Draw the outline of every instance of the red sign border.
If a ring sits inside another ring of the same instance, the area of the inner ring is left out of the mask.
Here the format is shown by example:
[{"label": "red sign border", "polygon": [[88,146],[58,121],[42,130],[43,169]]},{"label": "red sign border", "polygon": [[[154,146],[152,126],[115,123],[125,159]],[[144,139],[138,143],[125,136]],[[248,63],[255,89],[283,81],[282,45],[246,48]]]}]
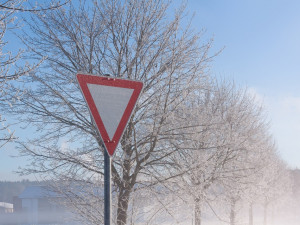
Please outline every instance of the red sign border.
[{"label": "red sign border", "polygon": [[[101,76],[79,73],[76,76],[78,82],[86,102],[99,132],[105,147],[109,155],[113,156],[116,148],[121,138],[138,99],[141,92],[143,88],[143,83],[139,81],[136,81],[105,76],[105,77]],[[91,94],[88,88],[87,84],[92,84],[101,85],[124,88],[133,89],[133,92],[131,97],[126,108],[118,126],[112,140],[110,140],[102,120],[96,106]]]}]

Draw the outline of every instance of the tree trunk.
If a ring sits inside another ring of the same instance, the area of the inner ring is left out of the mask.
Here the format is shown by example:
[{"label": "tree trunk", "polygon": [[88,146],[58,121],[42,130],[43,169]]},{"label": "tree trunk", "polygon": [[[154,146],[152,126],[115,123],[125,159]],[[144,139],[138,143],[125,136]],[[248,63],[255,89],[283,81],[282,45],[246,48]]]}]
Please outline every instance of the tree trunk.
[{"label": "tree trunk", "polygon": [[249,206],[249,225],[253,225],[253,203],[250,203]]},{"label": "tree trunk", "polygon": [[196,198],[194,202],[195,202],[194,205],[195,203],[194,207],[195,207],[194,211],[195,209],[194,215],[195,213],[194,217],[195,215],[195,225],[201,225],[201,206],[202,202],[201,202],[200,198]]},{"label": "tree trunk", "polygon": [[129,202],[130,195],[131,193],[131,189],[124,189],[120,190],[118,198],[117,216],[117,225],[126,225],[127,217],[127,213]]},{"label": "tree trunk", "polygon": [[133,187],[136,182],[136,178],[139,171],[140,166],[136,166],[135,170],[130,176],[131,166],[130,159],[132,155],[132,148],[129,144],[129,147],[124,140],[126,140],[130,139],[131,134],[133,130],[133,125],[130,121],[127,128],[125,132],[121,141],[121,144],[125,154],[121,181],[118,185],[119,189],[117,208],[117,225],[126,225],[127,221],[127,213],[129,202],[130,196],[133,189]]},{"label": "tree trunk", "polygon": [[274,205],[272,205],[271,212],[271,224],[273,225],[274,223]]},{"label": "tree trunk", "polygon": [[236,201],[235,199],[231,199],[231,203],[230,214],[230,225],[235,225],[236,223],[236,213],[235,211]]},{"label": "tree trunk", "polygon": [[262,224],[267,225],[267,215],[268,203],[269,202],[265,201],[264,206],[264,223]]}]

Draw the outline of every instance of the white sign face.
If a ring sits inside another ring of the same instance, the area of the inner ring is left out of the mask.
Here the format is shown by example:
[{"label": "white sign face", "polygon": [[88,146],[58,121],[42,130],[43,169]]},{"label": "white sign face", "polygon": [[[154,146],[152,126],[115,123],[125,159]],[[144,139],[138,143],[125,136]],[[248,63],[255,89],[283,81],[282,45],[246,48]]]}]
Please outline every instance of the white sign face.
[{"label": "white sign face", "polygon": [[100,85],[92,84],[87,84],[88,88],[89,89],[96,106],[109,137],[110,140],[112,140],[119,124],[131,97],[134,89],[116,87]]},{"label": "white sign face", "polygon": [[88,106],[96,126],[102,139],[104,145],[109,155],[113,155],[127,125],[139,96],[143,87],[143,82],[122,79],[82,74],[77,74],[77,79],[83,95]]}]

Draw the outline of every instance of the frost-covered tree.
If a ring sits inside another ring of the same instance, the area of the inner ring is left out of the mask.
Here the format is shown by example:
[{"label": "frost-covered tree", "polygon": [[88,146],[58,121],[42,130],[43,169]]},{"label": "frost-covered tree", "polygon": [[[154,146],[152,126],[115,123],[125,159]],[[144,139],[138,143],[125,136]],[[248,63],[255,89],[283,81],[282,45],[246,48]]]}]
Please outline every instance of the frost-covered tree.
[{"label": "frost-covered tree", "polygon": [[276,148],[271,137],[266,130],[262,129],[257,132],[254,139],[251,138],[247,148],[247,152],[242,154],[239,158],[239,160],[234,161],[231,166],[239,172],[234,172],[232,177],[223,183],[225,202],[228,202],[229,208],[229,215],[230,225],[238,224],[237,219],[240,213],[245,215],[244,206],[248,207],[249,219],[249,225],[253,225],[254,223],[253,206],[263,204],[264,208],[264,224],[267,224],[267,210],[269,205],[272,201],[276,202],[284,199],[290,194],[290,178],[283,162],[276,152]]},{"label": "frost-covered tree", "polygon": [[261,192],[261,197],[264,210],[264,215],[263,224],[266,225],[268,224],[268,209],[271,204],[275,204],[285,200],[291,192],[292,188],[292,183],[290,175],[290,171],[287,168],[285,163],[276,153],[272,154],[267,162],[268,167],[266,167],[263,175],[261,178],[260,183],[262,187]]},{"label": "frost-covered tree", "polygon": [[201,208],[206,202],[211,208],[212,204],[212,199],[215,199],[217,194],[226,193],[220,189],[235,190],[227,186],[233,185],[235,188],[242,178],[244,182],[255,170],[253,160],[250,156],[256,155],[255,147],[258,147],[261,131],[264,130],[265,123],[261,108],[248,94],[246,90],[236,88],[234,84],[229,82],[217,82],[209,86],[211,88],[198,93],[193,104],[188,104],[178,112],[176,116],[178,123],[182,125],[186,131],[178,134],[181,138],[172,143],[179,149],[176,160],[178,164],[178,169],[182,171],[186,171],[178,184],[182,184],[182,188],[192,200],[194,206],[195,220],[195,224],[201,225]]},{"label": "frost-covered tree", "polygon": [[244,149],[234,162],[229,166],[234,170],[231,177],[223,182],[222,185],[224,189],[224,193],[225,201],[227,201],[229,206],[229,220],[231,225],[238,224],[237,219],[244,206],[249,206],[249,224],[253,223],[253,212],[252,208],[254,203],[260,198],[261,192],[261,187],[259,182],[265,171],[266,166],[265,163],[268,158],[274,153],[274,149],[269,147],[268,145],[270,142],[271,137],[267,135],[266,129],[258,129],[255,134],[250,137],[246,144]]},{"label": "frost-covered tree", "polygon": [[[104,0],[89,2],[81,1],[54,11],[39,12],[27,23],[31,30],[24,38],[33,59],[45,58],[43,65],[28,77],[29,86],[24,96],[13,109],[14,113],[22,115],[21,120],[37,128],[37,133],[26,143],[22,143],[21,152],[32,159],[31,165],[25,169],[23,173],[36,173],[52,179],[56,178],[65,182],[83,181],[98,186],[103,174],[102,144],[79,89],[75,76],[78,71],[100,75],[109,74],[116,77],[139,80],[144,82],[144,90],[113,159],[112,174],[116,199],[116,220],[119,225],[126,224],[129,204],[132,192],[139,186],[152,186],[170,177],[174,163],[170,157],[178,150],[169,144],[171,139],[177,139],[169,117],[183,102],[187,102],[191,93],[204,87],[202,81],[206,75],[206,67],[209,60],[208,53],[211,42],[201,44],[199,34],[192,32],[188,25],[183,28],[181,23],[185,15],[183,8],[177,9],[171,17],[169,9],[170,2],[161,0],[133,0],[123,1]],[[99,224],[102,218],[89,215],[85,215],[91,224]],[[84,212],[85,204],[81,204],[77,211]]]},{"label": "frost-covered tree", "polygon": [[245,190],[242,197],[244,202],[248,208],[248,215],[249,225],[254,225],[254,216],[253,211],[254,207],[260,204],[261,202],[264,185],[262,177],[263,178],[266,172],[269,168],[270,158],[274,158],[274,153],[275,155],[276,149],[272,137],[268,135],[265,131],[264,133],[259,133],[260,139],[255,142],[255,146],[254,153],[252,156],[253,165],[255,169],[254,173],[249,174],[248,179],[247,185],[245,186]]},{"label": "frost-covered tree", "polygon": [[[13,139],[14,139],[13,132],[9,128],[9,126],[4,117],[2,109],[8,106],[12,108],[13,101],[21,96],[21,90],[17,89],[12,93],[10,87],[12,83],[17,80],[22,76],[33,70],[37,65],[31,65],[31,66],[27,63],[21,62],[23,50],[18,50],[20,51],[14,53],[10,50],[9,41],[13,35],[11,31],[14,30],[21,29],[21,27],[18,23],[18,16],[21,15],[17,13],[26,12],[35,12],[48,10],[52,10],[61,6],[67,2],[61,3],[53,1],[51,5],[36,5],[33,7],[31,1],[21,0],[1,0],[0,3],[0,107],[1,111],[0,116],[0,148],[6,143]],[[5,37],[10,33],[10,39]]]},{"label": "frost-covered tree", "polygon": [[[16,65],[16,62],[20,59],[21,51],[20,51],[14,55],[12,52],[7,50],[7,40],[5,40],[5,36],[10,29],[16,28],[15,21],[16,20],[14,6],[23,1],[2,1],[0,4],[0,108],[2,109],[4,106],[9,105],[11,106],[11,96],[13,93],[14,97],[19,97],[19,91],[17,90],[16,92],[8,94],[9,88],[12,81],[18,79],[22,75],[24,75],[28,70],[21,68]],[[0,114],[0,130],[1,134],[0,139],[0,147],[9,141],[13,139],[13,132],[10,131],[7,124],[2,112]]]}]

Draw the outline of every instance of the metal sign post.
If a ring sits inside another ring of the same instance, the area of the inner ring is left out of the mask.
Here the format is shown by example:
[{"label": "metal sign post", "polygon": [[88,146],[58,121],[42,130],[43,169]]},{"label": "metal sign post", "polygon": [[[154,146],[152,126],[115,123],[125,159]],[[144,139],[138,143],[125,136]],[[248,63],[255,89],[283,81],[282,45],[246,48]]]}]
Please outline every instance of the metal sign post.
[{"label": "metal sign post", "polygon": [[104,151],[104,225],[110,225],[111,223],[111,159],[107,152],[108,151]]}]

